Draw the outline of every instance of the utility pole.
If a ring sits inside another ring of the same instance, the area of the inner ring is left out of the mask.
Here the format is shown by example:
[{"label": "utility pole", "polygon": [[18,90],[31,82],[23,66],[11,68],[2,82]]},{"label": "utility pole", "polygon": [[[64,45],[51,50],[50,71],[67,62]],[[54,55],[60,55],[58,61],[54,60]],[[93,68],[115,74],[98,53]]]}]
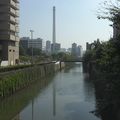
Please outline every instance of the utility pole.
[{"label": "utility pole", "polygon": [[32,63],[33,65],[33,32],[35,31],[31,30],[30,31],[31,35],[31,39],[32,45],[31,43],[32,47],[31,45],[32,49],[32,52],[31,50],[32,54],[31,57]]}]

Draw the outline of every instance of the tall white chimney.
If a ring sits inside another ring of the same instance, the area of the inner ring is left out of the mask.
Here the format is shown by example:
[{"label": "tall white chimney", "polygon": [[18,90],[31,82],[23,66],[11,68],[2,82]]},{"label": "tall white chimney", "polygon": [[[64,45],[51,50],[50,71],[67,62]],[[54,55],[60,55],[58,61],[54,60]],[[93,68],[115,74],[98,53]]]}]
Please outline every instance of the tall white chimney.
[{"label": "tall white chimney", "polygon": [[54,5],[53,8],[53,53],[55,53],[55,49],[56,37],[56,9]]}]

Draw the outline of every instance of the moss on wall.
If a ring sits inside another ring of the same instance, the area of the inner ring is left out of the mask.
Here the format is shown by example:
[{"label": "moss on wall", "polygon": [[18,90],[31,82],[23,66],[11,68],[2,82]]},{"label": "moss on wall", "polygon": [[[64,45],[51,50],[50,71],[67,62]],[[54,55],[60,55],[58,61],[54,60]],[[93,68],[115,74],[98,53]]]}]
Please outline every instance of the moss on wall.
[{"label": "moss on wall", "polygon": [[45,75],[53,74],[55,71],[55,67],[54,63],[50,63],[52,64],[35,65],[30,67],[31,66],[27,67],[23,68],[25,69],[19,69],[12,71],[11,71],[0,73],[0,98],[3,98],[10,95],[19,90],[29,85],[34,82],[40,78],[47,76]]}]

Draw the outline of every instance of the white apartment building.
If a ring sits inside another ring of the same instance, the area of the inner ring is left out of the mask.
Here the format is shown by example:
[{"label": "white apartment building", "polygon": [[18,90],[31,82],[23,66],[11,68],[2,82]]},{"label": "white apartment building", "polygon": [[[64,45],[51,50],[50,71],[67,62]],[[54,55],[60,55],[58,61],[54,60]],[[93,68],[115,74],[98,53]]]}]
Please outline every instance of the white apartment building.
[{"label": "white apartment building", "polygon": [[19,59],[19,34],[18,36],[19,30],[18,24],[19,10],[19,0],[0,0],[0,60],[3,61],[7,61],[5,62],[9,65],[14,65],[18,63]]}]

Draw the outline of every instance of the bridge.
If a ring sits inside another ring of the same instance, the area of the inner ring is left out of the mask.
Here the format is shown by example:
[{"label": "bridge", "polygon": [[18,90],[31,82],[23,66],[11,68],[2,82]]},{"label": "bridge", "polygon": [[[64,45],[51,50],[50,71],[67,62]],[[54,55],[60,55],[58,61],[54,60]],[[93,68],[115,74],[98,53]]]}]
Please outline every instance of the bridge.
[{"label": "bridge", "polygon": [[81,58],[77,58],[77,59],[65,60],[60,60],[60,62],[83,62],[85,61]]},{"label": "bridge", "polygon": [[85,61],[81,58],[77,59],[73,59],[69,60],[60,60],[60,71],[62,69],[61,64],[63,62],[69,62],[67,63],[76,62],[83,62]]},{"label": "bridge", "polygon": [[62,60],[59,62],[85,62],[82,60]]}]

